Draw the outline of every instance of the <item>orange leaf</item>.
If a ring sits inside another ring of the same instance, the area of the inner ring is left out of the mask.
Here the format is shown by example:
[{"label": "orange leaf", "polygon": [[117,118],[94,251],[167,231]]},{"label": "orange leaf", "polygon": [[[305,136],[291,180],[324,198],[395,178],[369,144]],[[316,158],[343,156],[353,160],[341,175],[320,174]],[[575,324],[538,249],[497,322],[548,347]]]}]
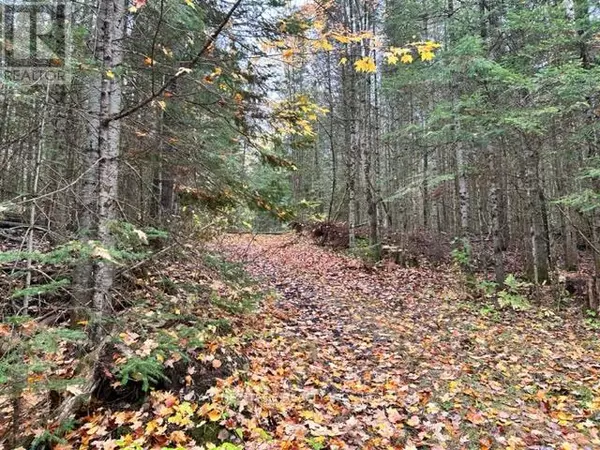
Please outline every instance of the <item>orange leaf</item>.
[{"label": "orange leaf", "polygon": [[208,413],[208,417],[210,421],[216,422],[217,421],[221,418],[221,412],[215,409],[213,409]]},{"label": "orange leaf", "polygon": [[169,435],[169,439],[173,442],[180,444],[186,443],[188,439],[185,433],[181,430],[177,430],[173,432]]},{"label": "orange leaf", "polygon": [[486,421],[482,414],[478,411],[470,410],[466,415],[467,420],[476,425],[481,424]]}]

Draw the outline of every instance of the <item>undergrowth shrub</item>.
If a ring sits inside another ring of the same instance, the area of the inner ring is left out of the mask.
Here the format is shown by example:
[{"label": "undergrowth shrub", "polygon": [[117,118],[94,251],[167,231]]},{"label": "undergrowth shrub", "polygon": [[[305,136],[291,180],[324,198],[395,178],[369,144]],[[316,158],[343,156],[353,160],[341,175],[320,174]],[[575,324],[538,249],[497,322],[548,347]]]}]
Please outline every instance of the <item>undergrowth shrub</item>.
[{"label": "undergrowth shrub", "polygon": [[243,264],[229,261],[217,254],[207,253],[204,257],[203,261],[205,265],[219,274],[224,280],[241,285],[250,285],[256,282],[248,273],[244,268]]},{"label": "undergrowth shrub", "polygon": [[452,242],[453,250],[452,248],[451,254],[453,262],[464,272],[468,272],[472,271],[472,248],[467,238],[455,238]]},{"label": "undergrowth shrub", "polygon": [[504,281],[504,286],[501,290],[496,282],[485,280],[477,282],[477,287],[481,295],[485,298],[496,299],[499,309],[510,309],[516,311],[525,311],[530,309],[531,305],[525,294],[531,286],[531,283],[517,280],[513,274],[509,274]]},{"label": "undergrowth shrub", "polygon": [[126,385],[131,380],[142,383],[142,391],[147,392],[151,385],[157,385],[161,380],[168,381],[168,377],[164,373],[164,366],[159,360],[154,357],[142,357],[134,356],[129,358],[122,364],[118,367],[116,375],[118,376],[121,384]]},{"label": "undergrowth shrub", "polygon": [[29,447],[31,449],[48,449],[57,447],[60,445],[67,445],[67,441],[63,437],[75,429],[78,423],[73,419],[62,421],[55,430],[44,430],[37,436],[33,440]]},{"label": "undergrowth shrub", "polygon": [[[106,248],[96,241],[73,240],[45,251],[38,250],[28,251],[17,249],[0,252],[0,265],[12,265],[12,276],[24,280],[27,273],[26,266],[27,261],[31,261],[37,268],[31,284],[27,286],[24,281],[18,282],[9,295],[9,299],[16,300],[26,298],[41,300],[46,297],[62,294],[62,297],[67,297],[71,283],[70,270],[84,261],[92,259],[102,259],[110,261],[118,265],[123,265],[143,259],[151,253],[150,246],[169,237],[166,232],[153,228],[138,229],[131,223],[120,221],[116,221],[110,224],[111,233],[117,238],[114,247]],[[14,302],[14,312],[19,311],[19,306]],[[51,272],[53,276],[46,275]]]}]

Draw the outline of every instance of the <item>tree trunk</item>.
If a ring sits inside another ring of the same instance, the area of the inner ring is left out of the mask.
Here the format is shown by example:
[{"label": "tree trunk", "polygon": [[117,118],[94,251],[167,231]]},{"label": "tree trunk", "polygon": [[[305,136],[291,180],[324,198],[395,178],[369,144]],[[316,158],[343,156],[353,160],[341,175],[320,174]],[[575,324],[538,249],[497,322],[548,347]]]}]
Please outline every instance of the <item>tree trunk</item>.
[{"label": "tree trunk", "polygon": [[529,142],[526,138],[525,142],[526,150],[526,175],[528,208],[531,245],[533,281],[538,285],[549,280],[549,269],[547,247],[544,237],[543,208],[541,201],[542,197],[539,176],[539,151],[535,143]]},{"label": "tree trunk", "polygon": [[[100,107],[100,94],[102,83],[100,76],[95,76],[87,81],[88,85],[83,96],[87,98],[86,107],[87,111],[86,124],[87,139],[83,154],[82,165],[81,186],[79,194],[80,204],[77,220],[78,230],[78,236],[80,240],[86,242],[97,238],[97,203],[96,188],[98,177],[98,168],[99,154],[98,150],[100,121],[99,111]],[[70,320],[74,324],[87,318],[91,305],[92,293],[93,261],[89,259],[82,259],[75,267],[73,273],[73,306]]]},{"label": "tree trunk", "polygon": [[500,168],[499,159],[495,151],[492,147],[489,151],[489,166],[491,177],[489,194],[490,214],[492,233],[494,260],[494,264],[495,280],[499,288],[502,289],[505,277],[504,262],[503,248],[501,232],[500,209],[498,193],[499,166]]},{"label": "tree trunk", "polygon": [[458,184],[459,215],[460,234],[461,238],[467,236],[469,225],[469,194],[466,175],[466,169],[464,159],[464,150],[461,142],[456,143],[456,161]]},{"label": "tree trunk", "polygon": [[[97,148],[99,155],[97,189],[98,206],[97,211],[97,239],[104,249],[111,249],[115,243],[110,229],[117,218],[118,164],[120,137],[120,121],[112,121],[108,118],[120,111],[122,95],[120,81],[115,73],[122,60],[122,45],[125,17],[125,6],[123,0],[100,0],[97,22],[96,56],[102,63],[100,90],[100,99],[98,113],[99,123]],[[114,281],[114,263],[108,259],[100,257],[96,259],[93,275],[93,284],[92,307],[93,313],[90,336],[94,342],[100,342],[107,333],[105,315],[112,309],[110,292]]]}]

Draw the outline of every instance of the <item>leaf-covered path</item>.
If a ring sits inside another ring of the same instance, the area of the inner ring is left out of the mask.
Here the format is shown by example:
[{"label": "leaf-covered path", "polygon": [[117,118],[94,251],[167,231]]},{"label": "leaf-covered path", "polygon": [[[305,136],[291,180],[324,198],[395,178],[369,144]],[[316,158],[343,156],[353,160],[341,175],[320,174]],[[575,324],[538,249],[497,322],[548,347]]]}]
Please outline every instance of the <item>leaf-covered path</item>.
[{"label": "leaf-covered path", "polygon": [[258,448],[447,449],[600,449],[600,347],[596,334],[582,328],[580,319],[556,315],[547,309],[535,308],[525,313],[490,311],[475,301],[460,301],[455,278],[450,272],[395,268],[368,270],[351,259],[323,249],[290,235],[229,238],[225,245],[230,257],[249,262],[248,267],[253,274],[269,281],[280,292],[275,301],[264,306],[257,338],[248,350],[251,371],[247,379],[231,379],[215,390],[211,408],[226,407],[228,395],[244,399],[227,407],[247,414],[232,414],[229,425],[248,438],[244,448]]}]

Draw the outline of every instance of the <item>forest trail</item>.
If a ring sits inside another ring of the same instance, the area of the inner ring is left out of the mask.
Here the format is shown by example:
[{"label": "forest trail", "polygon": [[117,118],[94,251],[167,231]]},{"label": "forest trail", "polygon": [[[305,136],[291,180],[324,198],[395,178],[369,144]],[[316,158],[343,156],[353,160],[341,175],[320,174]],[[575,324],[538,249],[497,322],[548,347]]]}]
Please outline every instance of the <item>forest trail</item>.
[{"label": "forest trail", "polygon": [[[581,321],[557,315],[547,309],[533,308],[527,312],[491,311],[478,302],[460,300],[456,275],[439,271],[395,268],[367,270],[351,258],[317,247],[295,235],[228,237],[224,246],[231,257],[246,261],[251,274],[269,280],[279,293],[274,301],[264,306],[262,332],[249,348],[250,372],[248,381],[231,380],[226,384],[244,398],[245,408],[254,412],[252,419],[239,419],[252,437],[244,448],[461,449],[600,449],[598,426],[600,418],[600,347],[596,334],[581,328]],[[223,401],[223,390],[216,389],[214,402]]]}]

